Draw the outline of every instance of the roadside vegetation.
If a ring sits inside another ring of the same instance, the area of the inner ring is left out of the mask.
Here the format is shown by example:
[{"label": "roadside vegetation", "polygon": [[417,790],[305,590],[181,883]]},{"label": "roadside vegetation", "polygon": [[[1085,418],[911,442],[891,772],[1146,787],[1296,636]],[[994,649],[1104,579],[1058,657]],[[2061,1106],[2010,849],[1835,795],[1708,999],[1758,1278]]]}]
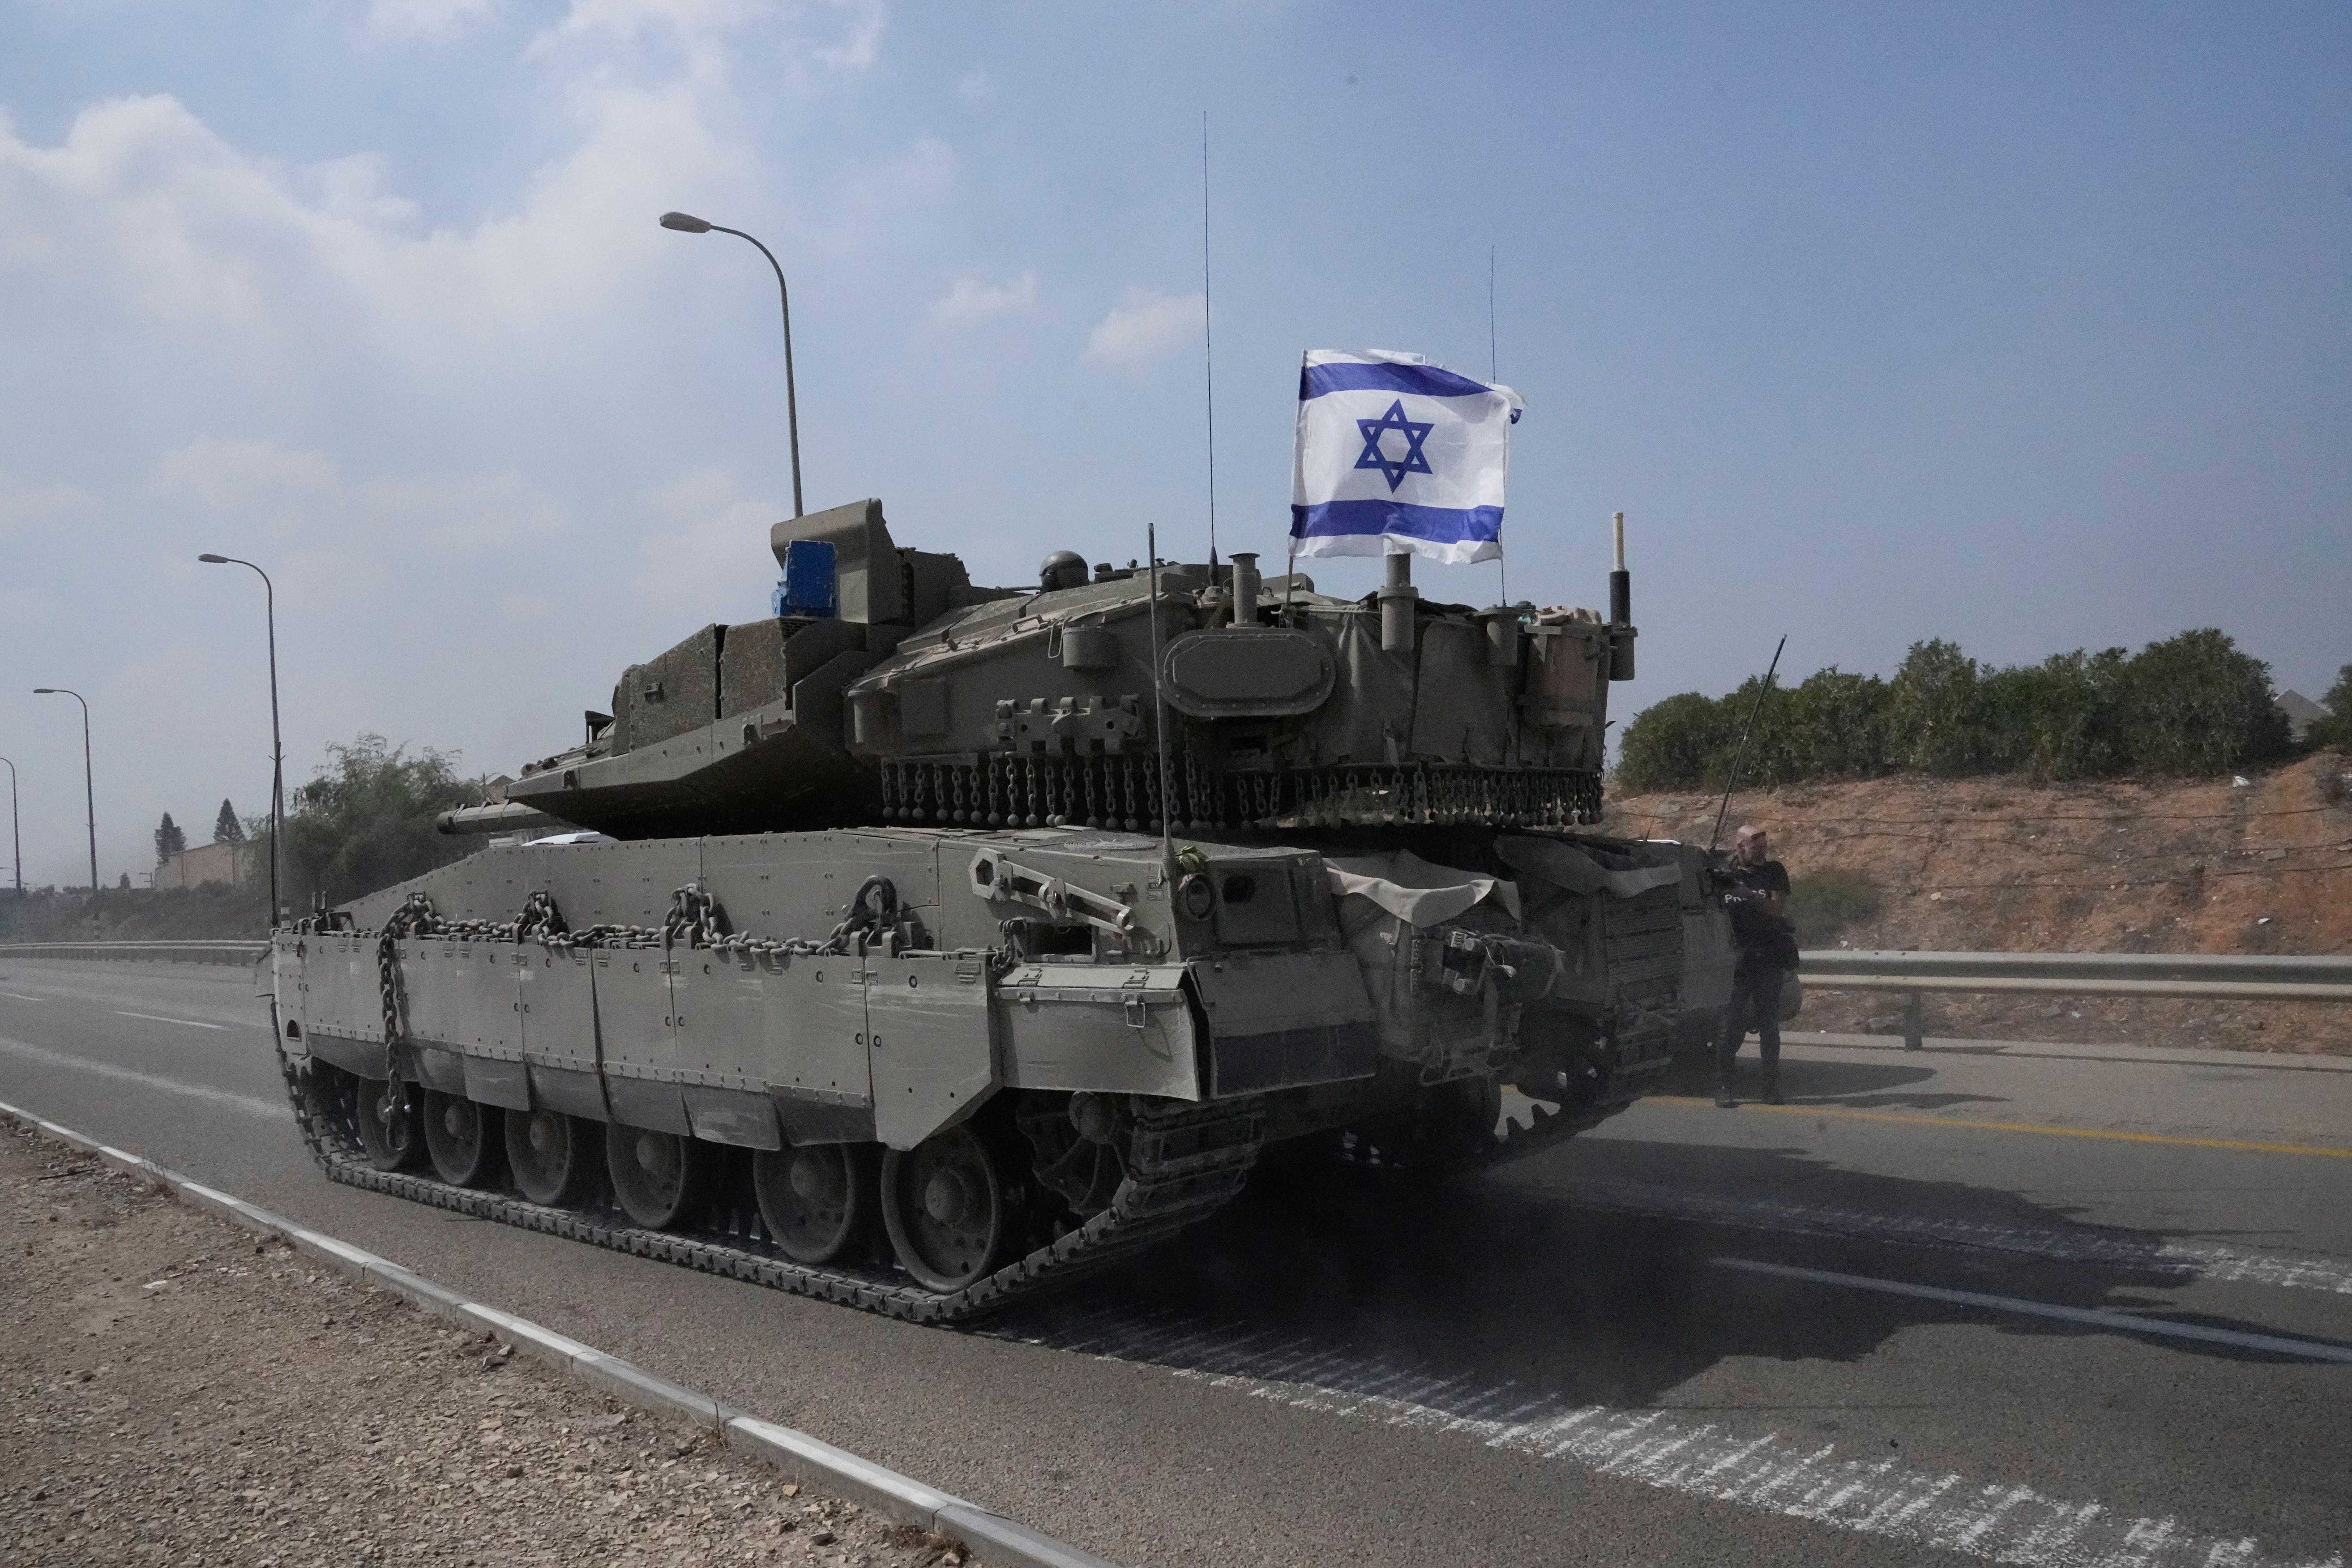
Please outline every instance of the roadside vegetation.
[{"label": "roadside vegetation", "polygon": [[[2269,668],[2218,629],[2189,630],[2131,654],[2121,648],[2059,654],[2038,664],[2000,668],[1980,664],[1950,641],[1916,643],[1891,679],[1828,668],[1765,694],[1740,780],[1759,787],[1915,772],[1945,778],[2014,773],[2040,783],[2138,776],[2194,778],[2233,773],[2285,760],[2297,750],[2273,699]],[[1761,678],[1720,699],[1690,692],[1666,698],[1632,719],[1622,740],[1613,784],[1627,793],[1725,786]],[[2352,745],[2352,666],[2347,666],[2325,700],[2330,716],[2314,724],[2309,745]]]},{"label": "roadside vegetation", "polygon": [[[320,896],[336,904],[454,861],[479,846],[478,840],[438,834],[434,821],[445,809],[480,802],[483,784],[461,774],[457,753],[394,745],[381,735],[362,733],[347,744],[332,745],[310,781],[289,792],[282,869],[285,904],[295,916],[307,912]],[[268,886],[271,833],[266,815],[238,825],[225,801],[215,838],[236,837],[251,844],[243,884],[211,883],[191,888],[104,888],[94,898],[86,890],[30,889],[21,901],[0,890],[0,942],[221,939],[264,936],[269,929]],[[166,818],[155,836],[158,856],[185,847],[184,834]]]}]

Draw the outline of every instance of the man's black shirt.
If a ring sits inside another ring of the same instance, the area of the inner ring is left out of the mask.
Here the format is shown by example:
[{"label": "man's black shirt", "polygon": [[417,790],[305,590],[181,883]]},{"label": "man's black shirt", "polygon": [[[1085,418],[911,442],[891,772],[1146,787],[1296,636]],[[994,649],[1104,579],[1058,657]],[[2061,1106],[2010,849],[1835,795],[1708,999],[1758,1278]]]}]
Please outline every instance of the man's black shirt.
[{"label": "man's black shirt", "polygon": [[1758,897],[1728,900],[1727,907],[1732,921],[1734,939],[1744,956],[1780,952],[1787,942],[1785,923],[1766,909],[1765,895],[1777,894],[1784,898],[1790,893],[1790,881],[1783,864],[1774,859],[1750,865],[1734,860],[1729,868],[1734,879]]}]

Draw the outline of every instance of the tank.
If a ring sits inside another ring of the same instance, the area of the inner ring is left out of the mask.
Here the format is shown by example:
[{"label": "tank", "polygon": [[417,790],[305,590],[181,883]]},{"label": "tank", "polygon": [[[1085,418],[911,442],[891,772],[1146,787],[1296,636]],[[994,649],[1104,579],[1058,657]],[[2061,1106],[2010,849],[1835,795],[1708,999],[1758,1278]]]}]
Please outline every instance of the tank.
[{"label": "tank", "polygon": [[768,543],[782,574],[767,620],[707,627],[625,674],[574,749],[529,764],[443,827],[500,836],[457,863],[311,917],[273,937],[274,1000],[286,1079],[306,1139],[332,1179],[909,1318],[942,1321],[992,1310],[1113,1261],[1215,1211],[1277,1145],[1414,1181],[1444,1179],[1529,1152],[1623,1110],[1713,1018],[1704,994],[1728,978],[1717,880],[1703,850],[1598,834],[1608,684],[1633,658],[1629,586],[1612,583],[1612,612],[1434,603],[1400,571],[1361,601],[1319,595],[1306,575],[1262,577],[1251,554],[1207,564],[1114,565],[1057,552],[1033,589],[976,588],[955,555],[899,547],[873,500],[774,525]]}]

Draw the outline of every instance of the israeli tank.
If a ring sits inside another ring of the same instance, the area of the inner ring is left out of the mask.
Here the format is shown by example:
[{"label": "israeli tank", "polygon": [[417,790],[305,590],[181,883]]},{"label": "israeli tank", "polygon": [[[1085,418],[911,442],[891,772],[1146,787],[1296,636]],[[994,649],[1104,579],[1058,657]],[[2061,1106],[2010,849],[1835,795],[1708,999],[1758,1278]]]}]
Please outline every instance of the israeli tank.
[{"label": "israeli tank", "polygon": [[1611,612],[1433,603],[1391,556],[1387,584],[1359,601],[1319,595],[1305,575],[1262,577],[1246,553],[1223,565],[1097,566],[1059,552],[1030,590],[975,588],[956,556],[898,547],[875,500],[776,524],[769,542],[783,574],[767,620],[704,629],[625,676],[574,750],[534,763],[443,826],[502,836],[457,863],[309,919],[273,940],[276,1005],[288,1083],[306,1138],[334,1180],[904,1316],[943,1321],[991,1309],[1118,1258],[1214,1211],[1277,1142],[1401,1173],[1442,1176],[1519,1155],[1613,1114],[1654,1081],[1715,1002],[1719,897],[1703,851],[1598,835],[1608,684],[1633,671],[1629,578],[1613,576]]}]

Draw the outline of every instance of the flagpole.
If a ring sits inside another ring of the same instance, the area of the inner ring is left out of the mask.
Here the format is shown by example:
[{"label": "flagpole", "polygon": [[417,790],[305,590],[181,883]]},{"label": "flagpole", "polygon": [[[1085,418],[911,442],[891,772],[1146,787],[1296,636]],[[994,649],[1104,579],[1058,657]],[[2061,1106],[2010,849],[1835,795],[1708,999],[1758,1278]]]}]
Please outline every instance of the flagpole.
[{"label": "flagpole", "polygon": [[[1490,385],[1499,383],[1497,343],[1496,322],[1496,247],[1490,244],[1489,292],[1490,363]],[[1507,563],[1497,537],[1498,552],[1497,556],[1500,605],[1508,608],[1510,602],[1507,588]]]},{"label": "flagpole", "polygon": [[1156,519],[1147,519],[1148,578],[1150,593],[1151,650],[1158,763],[1160,780],[1160,799],[1164,874],[1172,884],[1174,870],[1171,774],[1168,759],[1167,715],[1161,672],[1160,598],[1160,565],[1156,548]]}]

